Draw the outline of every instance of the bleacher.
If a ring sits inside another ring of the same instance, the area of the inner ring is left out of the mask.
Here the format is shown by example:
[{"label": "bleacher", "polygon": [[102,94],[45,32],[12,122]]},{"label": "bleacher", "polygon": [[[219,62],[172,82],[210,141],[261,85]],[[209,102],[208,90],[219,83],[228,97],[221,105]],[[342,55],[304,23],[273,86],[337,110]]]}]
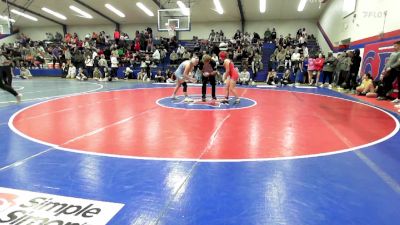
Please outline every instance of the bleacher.
[{"label": "bleacher", "polygon": [[[274,51],[276,47],[275,43],[269,42],[265,42],[262,47],[261,53],[263,66],[263,69],[258,72],[254,75],[251,69],[251,65],[249,62],[249,70],[251,77],[254,77],[254,81],[259,82],[265,82],[269,69],[269,62],[270,58]],[[53,69],[47,66],[51,63],[52,59],[45,57],[45,61],[40,69],[35,68],[31,69],[32,76],[61,76],[61,70],[57,68]],[[176,64],[172,65],[169,58],[170,56],[170,52],[168,52],[164,60],[156,65],[158,67],[152,67],[151,71],[152,75],[156,74],[157,70],[160,69],[164,71],[167,69],[174,71],[178,65]],[[198,50],[194,48],[199,42],[204,44],[208,40],[190,40],[188,41],[180,41],[179,44],[183,46],[190,52],[194,52]],[[307,41],[307,45],[310,54],[314,54],[320,52],[320,48],[316,40],[309,38]],[[130,65],[130,63],[125,61],[120,60],[121,65],[118,71],[117,76],[121,78],[124,77],[123,71],[125,70],[126,66]],[[140,60],[133,62],[132,69],[135,75],[141,70],[140,66],[141,58]],[[237,68],[242,71],[243,60],[235,60],[234,63]],[[222,74],[224,71],[223,65],[219,65],[218,69]],[[144,54],[148,54],[152,55],[152,52],[142,52],[140,59]],[[53,44],[61,46],[61,43],[55,42],[50,43]],[[211,44],[219,46],[219,42],[214,42]],[[15,69],[15,74],[19,74],[19,69]],[[133,43],[133,39],[127,42],[129,43]],[[110,40],[110,44],[112,44],[114,40]],[[282,72],[277,74],[281,76]]]},{"label": "bleacher", "polygon": [[317,54],[321,52],[321,49],[317,41],[314,39],[309,38],[307,41],[307,47],[309,50],[309,54],[313,54],[313,55]]},{"label": "bleacher", "polygon": [[263,44],[262,53],[262,60],[263,66],[264,64],[263,70],[258,72],[255,77],[255,81],[259,81],[262,82],[266,80],[268,71],[269,71],[269,61],[271,56],[274,52],[276,47],[276,45],[272,43],[267,42]]}]

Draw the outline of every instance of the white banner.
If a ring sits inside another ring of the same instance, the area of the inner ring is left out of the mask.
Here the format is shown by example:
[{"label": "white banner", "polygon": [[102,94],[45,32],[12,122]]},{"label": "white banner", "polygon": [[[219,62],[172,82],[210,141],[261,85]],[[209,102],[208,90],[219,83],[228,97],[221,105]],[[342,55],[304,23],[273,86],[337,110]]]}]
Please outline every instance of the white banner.
[{"label": "white banner", "polygon": [[19,225],[105,225],[121,210],[124,204],[98,201],[47,194],[25,191],[0,187],[0,224]]}]

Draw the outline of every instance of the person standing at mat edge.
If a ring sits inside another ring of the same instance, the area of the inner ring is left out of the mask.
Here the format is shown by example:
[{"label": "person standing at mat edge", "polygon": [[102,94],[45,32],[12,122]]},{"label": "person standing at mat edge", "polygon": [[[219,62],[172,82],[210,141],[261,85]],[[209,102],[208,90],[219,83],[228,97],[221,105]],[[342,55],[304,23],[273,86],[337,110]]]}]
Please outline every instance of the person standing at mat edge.
[{"label": "person standing at mat edge", "polygon": [[[7,58],[2,50],[0,50],[0,88],[6,91],[7,91],[16,97],[17,102],[18,104],[21,100],[22,95],[18,93],[11,87],[11,83],[9,79],[12,79],[11,73],[11,65],[12,61]],[[6,82],[4,78],[7,78],[8,81]],[[7,83],[10,82],[10,85]],[[10,77],[11,75],[11,78],[8,77]]]},{"label": "person standing at mat edge", "polygon": [[213,61],[211,56],[206,54],[202,57],[202,61],[199,63],[199,67],[198,70],[202,75],[202,101],[205,102],[206,100],[206,96],[207,84],[209,81],[212,87],[212,99],[214,100],[218,99],[216,97],[216,79],[215,77],[217,73],[217,65],[215,61],[214,60]]},{"label": "person standing at mat edge", "polygon": [[197,56],[193,56],[191,60],[187,60],[181,63],[175,72],[176,80],[176,86],[173,93],[172,98],[174,100],[176,100],[176,94],[180,87],[181,86],[183,86],[183,90],[185,97],[184,101],[187,102],[193,102],[193,100],[188,96],[187,91],[187,82],[189,81],[195,83],[197,80],[190,75],[192,72],[195,66],[197,66],[199,62],[199,58]]},{"label": "person standing at mat edge", "polygon": [[[225,70],[224,78],[226,83],[226,94],[225,99],[220,102],[224,104],[229,104],[229,96],[231,92],[235,97],[235,104],[239,104],[240,103],[240,99],[236,91],[236,83],[239,77],[237,68],[235,68],[234,64],[228,57],[224,61],[223,65]],[[222,52],[222,55],[227,57],[227,52]]]},{"label": "person standing at mat edge", "polygon": [[[389,59],[386,63],[385,67],[380,77],[380,79],[383,83],[383,87],[379,89],[378,90],[378,98],[379,100],[383,100],[387,98],[388,93],[393,89],[393,83],[396,79],[397,77],[398,86],[398,90],[400,93],[400,41],[398,41],[393,44],[394,50],[394,52],[390,55]],[[392,102],[395,103],[400,103],[399,96]]]}]

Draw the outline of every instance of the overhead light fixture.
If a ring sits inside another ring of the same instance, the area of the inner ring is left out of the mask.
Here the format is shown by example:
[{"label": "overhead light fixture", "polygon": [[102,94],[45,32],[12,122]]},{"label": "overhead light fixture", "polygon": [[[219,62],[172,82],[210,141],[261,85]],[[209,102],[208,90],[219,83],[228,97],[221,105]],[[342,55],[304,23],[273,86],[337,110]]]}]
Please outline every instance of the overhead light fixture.
[{"label": "overhead light fixture", "polygon": [[177,1],[177,4],[181,10],[182,14],[186,16],[189,16],[190,14],[190,9],[186,7],[184,3],[181,1]]},{"label": "overhead light fixture", "polygon": [[116,14],[121,17],[125,17],[125,14],[121,12],[121,11],[117,9],[113,6],[110,4],[105,4],[105,7]]},{"label": "overhead light fixture", "polygon": [[153,15],[154,17],[154,13],[149,9],[142,3],[140,2],[138,2],[136,3],[137,7],[138,7],[147,14],[147,15],[152,17]]},{"label": "overhead light fixture", "polygon": [[45,7],[42,7],[41,9],[46,12],[58,18],[63,20],[67,20],[67,17],[59,13]]},{"label": "overhead light fixture", "polygon": [[261,13],[265,13],[266,11],[266,0],[260,0],[260,11]]},{"label": "overhead light fixture", "polygon": [[71,5],[70,4],[69,8],[79,14],[80,14],[80,16],[84,18],[91,19],[93,18],[93,16],[86,12],[82,10],[75,6]]},{"label": "overhead light fixture", "polygon": [[220,14],[222,15],[224,12],[221,4],[219,0],[213,0],[215,7],[216,7],[216,11]]},{"label": "overhead light fixture", "polygon": [[344,0],[343,7],[343,12],[347,13],[345,14],[347,15],[355,11],[356,7],[356,0]]},{"label": "overhead light fixture", "polygon": [[300,0],[300,2],[298,6],[298,9],[296,9],[300,12],[302,12],[304,9],[307,2],[307,0]]},{"label": "overhead light fixture", "polygon": [[0,19],[8,21],[15,23],[16,21],[14,19],[10,19],[10,18],[6,16],[1,16],[0,14]]},{"label": "overhead light fixture", "polygon": [[32,16],[16,10],[14,9],[12,9],[11,12],[18,15],[22,16],[26,18],[34,21],[38,21],[38,20],[37,18]]}]

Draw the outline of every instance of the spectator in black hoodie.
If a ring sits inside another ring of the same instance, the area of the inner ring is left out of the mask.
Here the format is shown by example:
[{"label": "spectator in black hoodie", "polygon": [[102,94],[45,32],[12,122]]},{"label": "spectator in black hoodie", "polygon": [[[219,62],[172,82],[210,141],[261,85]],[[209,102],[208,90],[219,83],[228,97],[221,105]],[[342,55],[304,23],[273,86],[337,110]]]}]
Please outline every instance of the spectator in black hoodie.
[{"label": "spectator in black hoodie", "polygon": [[277,37],[277,34],[275,29],[274,27],[271,33],[271,38],[274,43]]},{"label": "spectator in black hoodie", "polygon": [[255,32],[253,34],[253,38],[252,43],[257,43],[261,38],[259,34]]},{"label": "spectator in black hoodie", "polygon": [[234,39],[237,40],[241,38],[242,34],[240,31],[241,30],[237,30],[235,34],[234,35]]},{"label": "spectator in black hoodie", "polygon": [[355,91],[355,90],[357,86],[357,79],[361,63],[360,50],[355,48],[353,56],[351,60],[352,62],[350,68],[350,80],[347,82],[345,82],[349,85],[349,89]]}]

